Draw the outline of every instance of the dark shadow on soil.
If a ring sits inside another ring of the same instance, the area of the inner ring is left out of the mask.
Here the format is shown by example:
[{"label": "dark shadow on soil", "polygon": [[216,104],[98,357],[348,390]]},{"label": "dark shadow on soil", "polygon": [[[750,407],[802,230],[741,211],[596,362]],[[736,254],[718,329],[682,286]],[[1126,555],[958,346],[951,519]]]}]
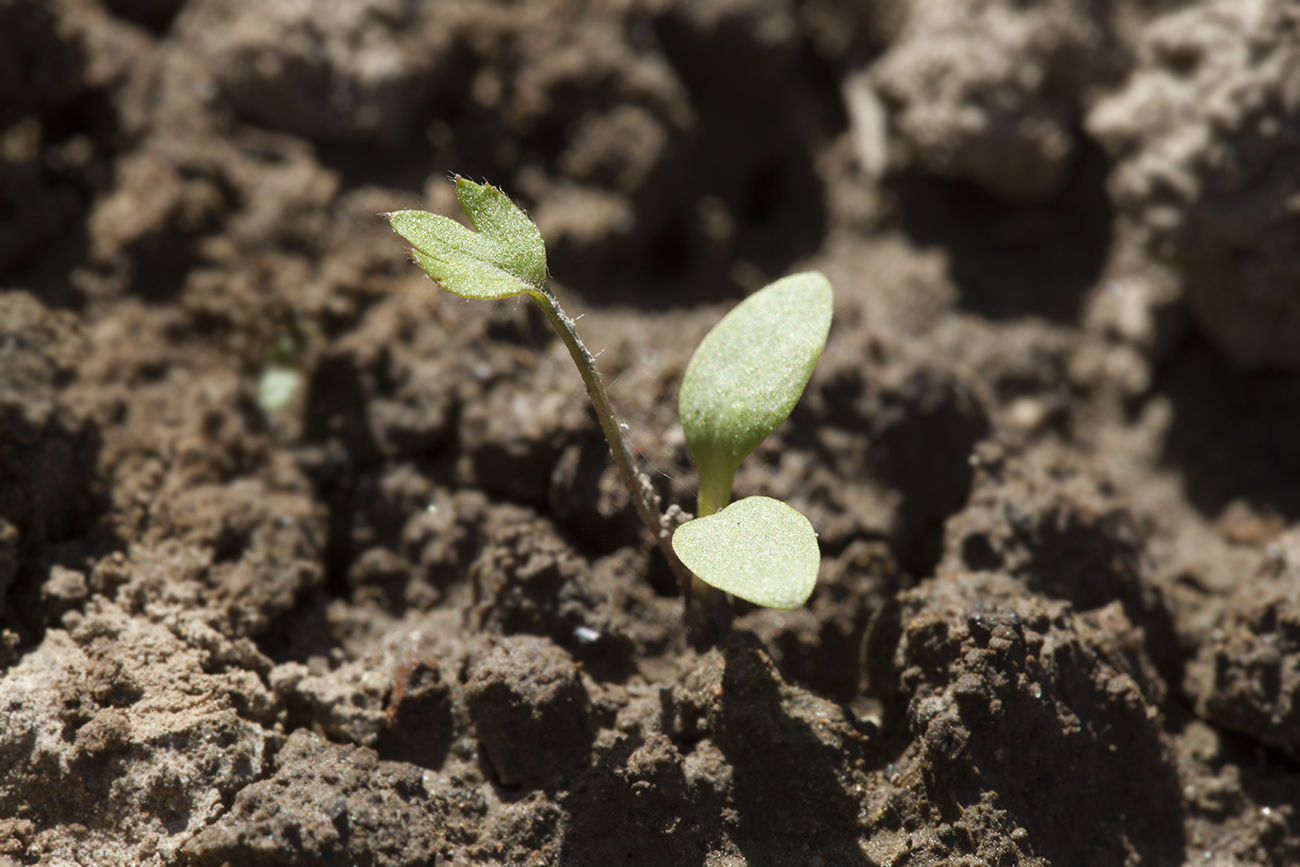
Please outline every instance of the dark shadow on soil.
[{"label": "dark shadow on soil", "polygon": [[898,396],[903,412],[881,414],[898,419],[873,434],[872,471],[902,495],[898,530],[891,542],[901,568],[918,578],[931,574],[942,556],[944,521],[966,505],[974,478],[970,458],[974,445],[986,436],[989,422],[976,403],[944,385],[936,387],[921,385]]},{"label": "dark shadow on soil", "polygon": [[[866,473],[901,494],[895,530],[889,541],[901,569],[917,579],[931,574],[942,556],[944,522],[967,504],[974,477],[970,461],[975,445],[989,434],[989,420],[976,400],[963,388],[929,368],[922,368],[880,396],[880,405],[869,412],[855,407],[859,395],[867,389],[868,368],[837,373],[833,380],[822,383],[819,403],[826,408],[814,414],[805,400],[797,404],[782,435],[787,443],[815,453],[825,465],[844,475],[863,472],[848,465],[818,435],[819,429],[836,428],[851,432],[866,431],[870,445],[866,452]],[[822,541],[823,555],[838,556],[841,550]]]},{"label": "dark shadow on soil", "polygon": [[867,865],[858,842],[857,820],[860,803],[845,792],[833,770],[848,763],[845,757],[819,739],[806,722],[790,715],[783,704],[781,685],[759,642],[751,635],[734,635],[724,646],[725,665],[718,713],[712,724],[715,742],[733,768],[732,803],[738,820],[730,835],[751,864],[794,862],[851,865]]},{"label": "dark shadow on soil", "polygon": [[1074,164],[1062,192],[1049,202],[1013,205],[968,183],[947,181],[909,170],[886,180],[885,189],[892,195],[904,233],[919,247],[940,247],[949,255],[950,274],[961,290],[961,308],[995,321],[1035,315],[1059,323],[1073,323],[1079,314],[1082,298],[1101,273],[1111,241],[1112,209],[1104,187],[1110,165],[1100,148],[1087,139],[1077,135]]},{"label": "dark shadow on soil", "polygon": [[[632,755],[646,743],[641,738],[624,738],[601,752],[593,768],[576,783],[566,805],[575,822],[566,836],[559,862],[564,867],[604,867],[608,865],[633,865],[637,867],[697,867],[704,864],[716,831],[716,820],[725,805],[713,792],[692,791],[679,760],[667,743],[659,745],[664,761],[654,761],[653,750],[649,761],[635,761]],[[682,821],[683,817],[712,817],[706,823],[689,825]]]},{"label": "dark shadow on soil", "polygon": [[1278,517],[1288,524],[1300,518],[1300,374],[1276,372],[1242,372],[1234,370],[1204,338],[1193,334],[1179,353],[1159,368],[1153,393],[1168,399],[1175,409],[1164,447],[1164,460],[1180,469],[1189,500],[1207,517],[1216,518],[1233,501],[1242,501],[1260,517]]},{"label": "dark shadow on soil", "polygon": [[[627,196],[633,219],[630,230],[611,228],[579,242],[564,236],[547,239],[548,268],[559,281],[593,305],[626,304],[649,310],[737,298],[786,273],[792,264],[818,250],[828,228],[823,186],[813,164],[813,153],[848,125],[838,92],[838,69],[802,45],[767,46],[738,19],[706,32],[679,22],[672,13],[654,19],[652,32],[687,88],[694,119],[684,128],[664,119],[670,139],[649,180]],[[318,145],[317,160],[340,175],[342,191],[373,185],[411,191],[414,206],[429,176],[459,174],[496,185],[527,209],[539,207],[519,185],[525,169],[559,189],[575,186],[557,161],[574,140],[584,118],[601,114],[626,101],[613,78],[558,88],[551,98],[554,107],[525,130],[511,129],[498,112],[481,107],[469,97],[474,74],[496,62],[458,44],[429,77],[433,86],[398,142]]]},{"label": "dark shadow on soil", "polygon": [[[421,191],[429,176],[437,173],[442,161],[436,160],[432,148],[415,146],[400,151],[367,145],[351,145],[327,144],[319,146],[314,154],[319,164],[339,174],[341,194],[367,187],[379,187],[410,192],[410,201],[404,206],[432,210],[432,206],[422,200]],[[482,180],[469,165],[463,167],[458,163],[455,170],[475,180]],[[502,186],[502,180],[493,174],[486,179],[498,186]],[[455,174],[450,168],[446,173],[449,179]]]},{"label": "dark shadow on soil", "polygon": [[356,554],[352,541],[352,532],[357,506],[357,481],[364,469],[379,464],[379,449],[372,432],[366,424],[366,391],[361,382],[361,373],[347,357],[328,358],[316,367],[307,388],[304,440],[320,444],[320,451],[305,467],[314,484],[318,497],[327,504],[329,514],[324,563],[327,587],[335,596],[346,597],[351,593],[346,574]]},{"label": "dark shadow on soil", "polygon": [[81,89],[85,58],[81,47],[59,40],[52,17],[37,4],[12,4],[0,9],[0,32],[10,37],[7,46],[23,46],[18,56],[5,58],[11,80],[23,85],[19,92],[9,90],[0,105],[0,127],[10,143],[0,161],[0,285],[28,288],[49,307],[67,309],[79,308],[82,299],[72,283],[72,272],[86,264],[89,245],[87,222],[91,203],[110,180],[113,151],[121,143],[116,113],[108,96],[101,90]]},{"label": "dark shadow on soil", "polygon": [[832,137],[847,126],[833,70],[804,46],[763,44],[740,19],[724,21],[707,31],[687,25],[670,13],[653,21],[654,35],[687,88],[695,118],[691,128],[679,134],[653,182],[637,196],[635,236],[619,244],[602,274],[584,273],[579,251],[556,248],[552,269],[594,304],[621,303],[652,310],[740,297],[785,273],[794,262],[817,251],[827,230],[826,204],[812,158],[817,141]]},{"label": "dark shadow on soil", "polygon": [[388,724],[380,733],[376,749],[384,760],[409,762],[431,769],[441,768],[451,747],[455,732],[454,698],[449,682],[455,675],[443,669],[436,659],[419,659],[406,662],[397,669],[387,711]]},{"label": "dark shadow on soil", "polygon": [[[1174,626],[1172,616],[1155,589],[1146,585],[1141,578],[1143,549],[1135,542],[1095,524],[1073,520],[1062,521],[1050,513],[1035,525],[1036,543],[1029,548],[1034,554],[1025,567],[1028,587],[1036,593],[1050,598],[1067,600],[1079,611],[1094,611],[1114,601],[1120,602],[1127,617],[1144,630],[1146,648],[1162,677],[1170,684],[1182,683],[1185,660]],[[995,569],[1004,568],[999,558]]]},{"label": "dark shadow on soil", "polygon": [[342,645],[334,636],[327,608],[332,598],[326,593],[317,589],[307,594],[292,608],[274,620],[266,631],[254,638],[259,650],[277,664],[293,661],[304,662],[313,657],[331,657]]},{"label": "dark shadow on soil", "polygon": [[184,0],[106,0],[105,5],[116,16],[144,28],[158,37],[166,34],[180,9],[184,4]]},{"label": "dark shadow on soil", "polygon": [[[39,640],[46,627],[85,599],[90,562],[113,551],[113,542],[99,522],[111,506],[98,472],[105,441],[98,417],[88,417],[61,403],[58,393],[76,375],[55,359],[75,351],[79,343],[60,333],[43,306],[25,292],[0,294],[0,600],[1,626],[10,629],[26,644]],[[8,663],[9,652],[8,639],[0,635],[0,666]],[[56,565],[73,573],[51,576]]]},{"label": "dark shadow on soil", "polygon": [[[1261,807],[1254,819],[1267,827],[1260,836],[1272,842],[1288,836],[1294,838],[1300,831],[1300,819],[1292,805],[1300,802],[1300,757],[1288,756],[1283,750],[1267,747],[1251,737],[1220,730],[1221,753],[1214,765],[1216,773],[1226,767],[1239,769],[1242,789],[1253,803]],[[1291,863],[1294,859],[1283,856],[1275,863]],[[1284,847],[1273,843],[1275,854]]]},{"label": "dark shadow on soil", "polygon": [[[71,228],[67,234],[43,249],[43,255],[12,270],[0,272],[0,282],[12,286],[21,286],[31,291],[43,304],[52,309],[79,310],[83,301],[81,294],[73,285],[71,278],[73,271],[83,266],[87,257],[89,236],[83,220]],[[4,232],[3,219],[0,216],[0,232]]]},{"label": "dark shadow on soil", "polygon": [[[996,715],[974,702],[960,707],[966,738],[957,762],[937,762],[926,769],[936,805],[951,804],[947,822],[959,819],[962,805],[978,803],[984,790],[998,792],[997,806],[1028,831],[1034,853],[1061,867],[1088,867],[1127,849],[1135,854],[1134,863],[1170,866],[1179,865],[1184,848],[1181,789],[1174,769],[1166,762],[1156,726],[1135,725],[1132,717],[1116,710],[1099,686],[1068,676],[1062,691],[1077,718],[1089,721],[1082,731],[1063,729],[1053,707],[1023,694],[1001,696],[1003,714]],[[937,748],[933,729],[927,733],[927,749]]]},{"label": "dark shadow on soil", "polygon": [[[1184,842],[1182,790],[1158,723],[1150,718],[1134,687],[1127,698],[1117,697],[1114,667],[1098,665],[1096,647],[1064,629],[1050,645],[1015,637],[1053,628],[1047,612],[1024,615],[990,608],[966,613],[965,637],[957,640],[948,623],[903,611],[897,598],[887,604],[873,623],[866,654],[873,692],[885,702],[885,731],[910,732],[913,766],[919,771],[937,822],[955,824],[992,792],[1010,827],[1024,827],[1031,853],[1061,867],[1122,863],[1127,853],[1134,864],[1181,865]],[[925,670],[941,672],[940,680],[914,692],[898,688]],[[911,633],[905,658],[898,653],[903,632]],[[959,839],[957,850],[974,857],[975,849]],[[1050,660],[1046,677],[1039,667],[1040,659]],[[905,734],[894,744],[909,747]]]},{"label": "dark shadow on soil", "polygon": [[[592,770],[583,774],[566,796],[566,809],[575,819],[559,862],[566,867],[619,864],[659,867],[692,867],[703,864],[729,838],[752,864],[826,864],[866,866],[857,838],[858,800],[845,792],[834,771],[852,761],[817,736],[806,721],[791,713],[787,703],[807,695],[784,688],[760,641],[750,634],[732,633],[722,644],[723,659],[701,664],[722,666],[721,679],[703,699],[706,704],[676,707],[665,695],[667,716],[693,720],[673,740],[662,734],[622,739],[602,752]],[[687,780],[683,763],[707,733],[733,772],[729,784],[717,789],[703,779]]]}]

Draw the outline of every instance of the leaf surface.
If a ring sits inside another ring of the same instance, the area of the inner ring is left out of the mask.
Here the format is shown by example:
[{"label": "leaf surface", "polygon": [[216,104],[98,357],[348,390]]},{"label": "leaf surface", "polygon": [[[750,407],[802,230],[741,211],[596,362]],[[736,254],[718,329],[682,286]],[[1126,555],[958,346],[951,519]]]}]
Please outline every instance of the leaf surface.
[{"label": "leaf surface", "polygon": [[393,229],[412,245],[412,258],[421,268],[447,290],[467,298],[492,299],[511,297],[523,293],[536,294],[546,292],[546,270],[545,249],[538,227],[496,187],[477,184],[458,176],[456,180],[458,201],[476,231],[472,231],[450,218],[418,210],[395,211],[386,215]]},{"label": "leaf surface", "polygon": [[820,560],[816,534],[807,518],[787,504],[768,497],[755,496],[740,500],[709,516],[690,521],[677,528],[672,538],[672,546],[684,565],[707,584],[761,606],[782,609],[796,609],[807,600],[815,586]]},{"label": "leaf surface", "polygon": [[790,413],[802,393],[825,344],[832,316],[832,288],[821,272],[804,272],[778,280],[743,301],[712,328],[698,347],[686,371],[680,393],[680,417],[690,451],[700,468],[702,489],[711,480],[724,479],[727,487],[738,466]]}]

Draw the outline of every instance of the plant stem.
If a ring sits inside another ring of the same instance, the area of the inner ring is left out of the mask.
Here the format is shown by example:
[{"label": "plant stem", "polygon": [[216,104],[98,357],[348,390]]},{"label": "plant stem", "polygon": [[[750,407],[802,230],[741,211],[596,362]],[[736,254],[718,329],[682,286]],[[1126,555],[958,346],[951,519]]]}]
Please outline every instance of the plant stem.
[{"label": "plant stem", "polygon": [[[578,336],[573,320],[566,314],[553,294],[546,290],[527,293],[538,305],[566,346],[579,371],[618,470],[623,479],[637,513],[664,554],[677,579],[688,609],[694,577],[681,562],[671,546],[672,530],[663,519],[659,507],[660,499],[646,474],[636,468],[621,433],[621,428],[599,376],[594,358]],[[688,623],[688,640],[692,640]]]},{"label": "plant stem", "polygon": [[700,468],[699,493],[697,503],[697,517],[705,517],[721,510],[730,503],[732,485],[734,480],[735,468],[720,467],[711,472],[704,468]]},{"label": "plant stem", "polygon": [[[702,648],[725,635],[730,626],[732,610],[726,595],[692,574],[691,579],[691,591],[686,600],[686,616],[688,629],[694,646]],[[735,469],[723,467],[711,473],[701,466],[697,507],[697,517],[702,518],[717,512],[729,505]]]}]

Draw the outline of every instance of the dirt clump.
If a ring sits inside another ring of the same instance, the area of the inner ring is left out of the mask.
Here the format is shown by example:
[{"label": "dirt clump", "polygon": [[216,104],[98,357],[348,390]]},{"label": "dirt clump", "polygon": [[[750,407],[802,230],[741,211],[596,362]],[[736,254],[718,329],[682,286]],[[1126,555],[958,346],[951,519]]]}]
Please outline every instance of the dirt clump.
[{"label": "dirt clump", "polygon": [[[1296,660],[1300,390],[1293,347],[1294,16],[1288,3],[733,0],[218,2],[210,0],[0,0],[0,864],[726,865],[1285,865],[1300,862]],[[413,206],[460,218],[449,174],[497,183],[541,225],[553,286],[594,353],[632,449],[666,508],[692,513],[697,479],[674,400],[692,350],[738,299],[790,271],[820,268],[835,286],[834,325],[803,400],[739,471],[733,493],[786,499],[812,521],[823,559],[814,596],[796,612],[736,605],[733,631],[710,647],[687,646],[677,580],[638,520],[565,350],[527,300],[470,304],[421,276],[380,215]]]},{"label": "dirt clump", "polygon": [[[941,813],[952,794],[960,804],[977,804],[985,792],[998,792],[995,803],[1016,850],[1056,864],[1086,864],[1123,857],[1134,850],[1159,864],[1177,857],[1183,846],[1176,775],[1158,717],[1164,686],[1139,650],[1141,637],[1116,603],[1087,614],[1075,614],[1068,604],[1036,598],[1003,576],[974,573],[968,576],[951,575],[901,596],[874,624],[872,638],[873,682],[888,681],[884,698],[914,738],[898,782],[909,797],[930,799]],[[1063,791],[1057,788],[1067,773],[1073,782]],[[890,635],[896,643],[890,657]]]},{"label": "dirt clump", "polygon": [[1135,74],[1124,87],[1100,102],[1088,116],[1088,127],[1115,156],[1116,168],[1109,183],[1112,196],[1139,243],[1179,269],[1191,309],[1202,329],[1235,364],[1248,367],[1298,364],[1296,266],[1288,238],[1294,231],[1294,217],[1282,203],[1294,194],[1295,133],[1287,119],[1295,116],[1299,73],[1295,48],[1300,28],[1295,9],[1281,2],[1245,4],[1212,1],[1151,21],[1139,40]]},{"label": "dirt clump", "polygon": [[435,860],[440,836],[432,830],[447,819],[425,789],[422,771],[413,765],[383,765],[369,748],[337,745],[302,730],[291,735],[277,754],[279,766],[274,774],[241,790],[228,813],[189,842],[183,854],[187,863],[219,865],[235,859],[245,864],[303,863],[352,864],[361,852],[363,857],[391,863],[399,857],[413,863]]},{"label": "dirt clump", "polygon": [[507,639],[470,667],[465,696],[475,731],[500,782],[506,786],[545,785],[557,775],[585,764],[590,750],[590,734],[583,731],[587,696],[577,669],[566,654],[549,641],[529,636],[516,636]]},{"label": "dirt clump", "polygon": [[1296,656],[1300,651],[1297,636],[1299,614],[1296,577],[1297,539],[1293,531],[1271,545],[1258,575],[1251,578],[1231,597],[1188,670],[1188,688],[1202,714],[1230,730],[1251,735],[1264,744],[1281,749],[1292,755],[1300,748],[1300,709],[1297,705]]},{"label": "dirt clump", "polygon": [[1121,76],[1127,64],[1126,51],[1111,22],[1114,3],[1062,1],[1033,4],[955,0],[913,0],[895,40],[871,70],[871,79],[913,161],[938,175],[969,180],[1000,196],[1020,200],[1047,199],[1062,186],[1075,150],[1074,132],[1089,97]]}]

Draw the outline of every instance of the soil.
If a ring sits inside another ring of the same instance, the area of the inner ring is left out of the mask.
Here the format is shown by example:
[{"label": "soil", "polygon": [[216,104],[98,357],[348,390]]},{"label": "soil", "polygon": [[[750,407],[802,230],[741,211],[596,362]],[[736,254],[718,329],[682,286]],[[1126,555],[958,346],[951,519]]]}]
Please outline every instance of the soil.
[{"label": "soil", "polygon": [[[1077,865],[1291,865],[1300,863],[1300,310],[1300,10],[1286,0],[858,0],[285,0],[0,0],[0,865]],[[835,325],[803,401],[738,474],[735,494],[784,498],[813,521],[824,560],[814,597],[792,613],[738,606],[732,632],[710,647],[687,647],[674,576],[638,522],[565,351],[526,302],[463,302],[424,278],[379,214],[412,205],[458,216],[449,174],[492,180],[525,206],[546,237],[552,284],[594,352],[637,454],[667,505],[692,510],[694,474],[676,416],[675,391],[694,345],[737,299],[791,270],[820,268],[835,286]]]}]

